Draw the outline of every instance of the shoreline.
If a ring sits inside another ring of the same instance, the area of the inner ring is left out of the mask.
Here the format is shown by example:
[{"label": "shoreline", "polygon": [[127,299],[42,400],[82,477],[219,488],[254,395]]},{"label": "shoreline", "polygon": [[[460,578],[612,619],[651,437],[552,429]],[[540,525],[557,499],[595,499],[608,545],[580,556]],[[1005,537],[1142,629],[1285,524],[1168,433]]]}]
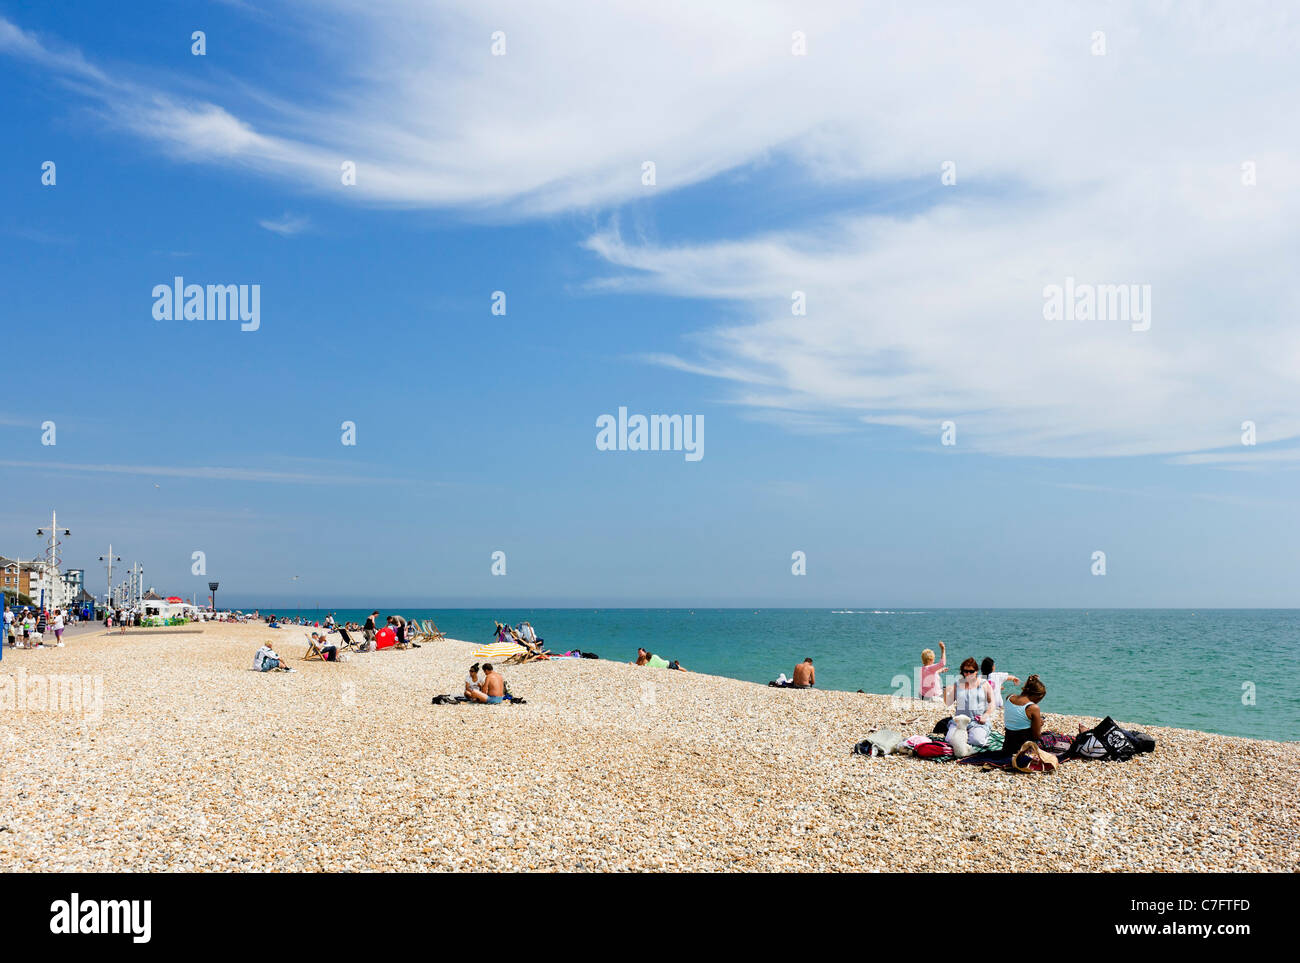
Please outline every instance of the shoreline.
[{"label": "shoreline", "polygon": [[[15,869],[223,870],[462,869],[941,870],[956,852],[1046,870],[1295,871],[1300,865],[1300,812],[1294,804],[1300,745],[1131,723],[1156,737],[1156,753],[1122,763],[1071,761],[1049,776],[1024,776],[902,757],[852,758],[850,748],[875,726],[923,733],[944,713],[940,706],[835,690],[787,690],[725,677],[640,668],[608,660],[566,660],[502,668],[523,706],[431,706],[434,694],[458,694],[473,643],[453,640],[354,656],[348,663],[301,662],[304,629],[202,622],[202,634],[83,635],[62,649],[6,651],[0,672],[88,675],[103,681],[102,717],[95,723],[68,712],[3,712],[13,743],[0,789],[0,855]],[[268,636],[296,673],[253,672],[253,651]],[[1071,733],[1080,717],[1046,712],[1048,727]]]}]

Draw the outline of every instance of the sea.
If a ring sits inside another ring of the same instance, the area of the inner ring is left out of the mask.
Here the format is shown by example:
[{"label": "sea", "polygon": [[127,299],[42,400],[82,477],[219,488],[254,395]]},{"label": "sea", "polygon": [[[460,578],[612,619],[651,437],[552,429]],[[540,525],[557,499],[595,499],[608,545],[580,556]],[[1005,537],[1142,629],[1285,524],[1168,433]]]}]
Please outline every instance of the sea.
[{"label": "sea", "polygon": [[[381,618],[392,612],[414,620],[433,619],[448,637],[474,642],[490,642],[495,620],[516,624],[527,619],[551,651],[583,650],[611,660],[632,661],[641,645],[691,670],[765,684],[809,656],[814,660],[818,688],[886,694],[915,692],[921,650],[946,642],[948,671],[955,672],[962,659],[992,657],[999,669],[1023,679],[1036,672],[1047,687],[1044,710],[1280,741],[1300,741],[1300,610],[874,609],[704,609],[423,609],[381,609]],[[260,611],[322,620],[328,610],[340,621],[363,622],[369,609],[270,609]]]}]

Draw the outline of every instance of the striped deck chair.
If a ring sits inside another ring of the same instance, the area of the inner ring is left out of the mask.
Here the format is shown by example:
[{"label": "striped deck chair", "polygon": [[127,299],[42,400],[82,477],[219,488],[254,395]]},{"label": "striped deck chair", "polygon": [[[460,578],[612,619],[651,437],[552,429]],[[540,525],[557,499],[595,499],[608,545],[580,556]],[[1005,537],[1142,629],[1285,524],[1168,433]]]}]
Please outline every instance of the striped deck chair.
[{"label": "striped deck chair", "polygon": [[304,661],[320,660],[325,661],[325,657],[320,647],[319,641],[313,637],[311,633],[307,633],[308,648],[306,653],[303,658]]},{"label": "striped deck chair", "polygon": [[424,632],[429,641],[436,641],[445,640],[446,636],[436,625],[433,620],[425,620],[422,626]]}]

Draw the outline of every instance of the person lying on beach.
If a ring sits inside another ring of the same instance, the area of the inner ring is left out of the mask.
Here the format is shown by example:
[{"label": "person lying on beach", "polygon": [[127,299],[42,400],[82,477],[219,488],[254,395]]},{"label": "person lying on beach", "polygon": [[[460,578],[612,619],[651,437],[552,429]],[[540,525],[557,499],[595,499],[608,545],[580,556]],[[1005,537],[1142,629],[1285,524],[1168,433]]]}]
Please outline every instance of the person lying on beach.
[{"label": "person lying on beach", "polygon": [[922,651],[921,656],[922,664],[920,672],[920,698],[930,701],[942,701],[944,697],[941,676],[946,667],[946,648],[943,641],[939,641],[941,655],[939,661],[935,663],[935,654],[932,649],[927,648]]},{"label": "person lying on beach", "polygon": [[960,666],[960,680],[949,687],[945,696],[945,705],[952,705],[954,721],[949,723],[948,732],[949,739],[957,728],[956,717],[963,716],[970,718],[966,729],[967,745],[982,748],[988,744],[989,724],[993,701],[992,690],[988,683],[980,680],[978,676],[978,665],[973,658],[967,658]]},{"label": "person lying on beach", "polygon": [[644,648],[639,647],[637,658],[630,664],[638,666],[671,669],[687,671],[677,660],[670,662]]}]

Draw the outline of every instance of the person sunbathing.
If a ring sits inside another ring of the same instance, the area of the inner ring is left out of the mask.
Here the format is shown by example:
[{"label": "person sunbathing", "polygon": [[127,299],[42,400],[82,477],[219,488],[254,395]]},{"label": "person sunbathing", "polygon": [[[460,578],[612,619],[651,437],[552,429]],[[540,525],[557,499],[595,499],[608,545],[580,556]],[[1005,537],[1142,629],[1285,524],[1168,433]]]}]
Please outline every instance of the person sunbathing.
[{"label": "person sunbathing", "polygon": [[315,642],[325,661],[337,661],[338,653],[338,647],[330,642],[324,634],[320,633],[312,633],[311,637]]},{"label": "person sunbathing", "polygon": [[815,685],[815,671],[813,665],[813,661],[810,657],[794,667],[791,687],[800,688],[807,688]]}]

